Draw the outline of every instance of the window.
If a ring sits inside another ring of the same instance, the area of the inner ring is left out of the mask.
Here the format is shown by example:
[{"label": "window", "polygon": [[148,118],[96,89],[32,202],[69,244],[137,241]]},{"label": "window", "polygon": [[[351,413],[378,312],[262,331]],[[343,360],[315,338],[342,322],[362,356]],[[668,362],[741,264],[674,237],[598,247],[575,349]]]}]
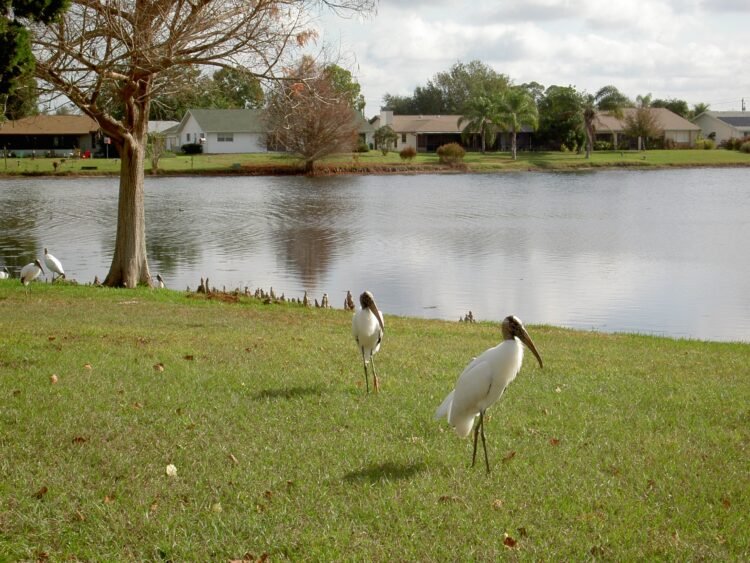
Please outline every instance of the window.
[{"label": "window", "polygon": [[191,141],[191,134],[189,133],[186,134],[187,139],[187,143],[190,143]]},{"label": "window", "polygon": [[217,141],[220,142],[233,142],[233,133],[218,133],[217,136]]},{"label": "window", "polygon": [[406,137],[407,137],[406,133],[402,133],[401,143],[406,143]]}]

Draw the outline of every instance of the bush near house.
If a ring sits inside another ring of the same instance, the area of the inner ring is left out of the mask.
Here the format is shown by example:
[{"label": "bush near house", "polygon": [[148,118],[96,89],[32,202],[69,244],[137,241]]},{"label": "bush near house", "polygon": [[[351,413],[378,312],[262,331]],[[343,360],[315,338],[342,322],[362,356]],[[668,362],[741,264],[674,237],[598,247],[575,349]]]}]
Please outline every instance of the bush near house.
[{"label": "bush near house", "polygon": [[189,143],[181,145],[181,150],[183,153],[188,155],[201,154],[203,153],[203,145],[196,143]]},{"label": "bush near house", "polygon": [[745,141],[747,142],[742,143],[739,149],[740,151],[741,152],[750,154],[750,141]]},{"label": "bush near house", "polygon": [[707,139],[700,139],[695,142],[695,148],[698,149],[711,150],[715,148],[715,143],[713,140],[705,138]]},{"label": "bush near house", "polygon": [[409,161],[413,160],[416,156],[417,152],[415,148],[411,146],[407,146],[399,152],[399,157],[400,155],[401,160]]},{"label": "bush near house", "polygon": [[442,164],[446,164],[453,166],[462,163],[465,155],[465,149],[457,143],[450,143],[440,146],[436,151],[439,158],[439,162]]},{"label": "bush near house", "polygon": [[750,142],[750,137],[746,137],[742,138],[738,138],[732,137],[722,142],[720,146],[728,150],[741,150],[742,145],[745,143]]}]

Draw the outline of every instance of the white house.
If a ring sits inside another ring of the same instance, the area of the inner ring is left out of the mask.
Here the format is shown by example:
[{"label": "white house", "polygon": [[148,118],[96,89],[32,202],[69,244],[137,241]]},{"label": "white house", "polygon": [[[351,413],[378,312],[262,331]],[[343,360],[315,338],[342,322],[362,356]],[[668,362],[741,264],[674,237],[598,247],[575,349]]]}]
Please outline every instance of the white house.
[{"label": "white house", "polygon": [[693,119],[693,123],[700,127],[704,138],[713,138],[718,144],[731,138],[743,138],[750,135],[750,112],[734,111],[706,111],[697,116]]},{"label": "white house", "polygon": [[265,128],[262,119],[262,110],[252,109],[189,109],[183,117],[176,130],[176,136],[178,148],[185,144],[198,143],[203,144],[203,152],[211,154],[226,153],[250,153],[267,152]]},{"label": "white house", "polygon": [[179,151],[179,145],[177,137],[177,127],[180,125],[178,121],[150,121],[148,123],[148,129],[149,133],[156,133],[165,137],[165,149],[171,151]]}]

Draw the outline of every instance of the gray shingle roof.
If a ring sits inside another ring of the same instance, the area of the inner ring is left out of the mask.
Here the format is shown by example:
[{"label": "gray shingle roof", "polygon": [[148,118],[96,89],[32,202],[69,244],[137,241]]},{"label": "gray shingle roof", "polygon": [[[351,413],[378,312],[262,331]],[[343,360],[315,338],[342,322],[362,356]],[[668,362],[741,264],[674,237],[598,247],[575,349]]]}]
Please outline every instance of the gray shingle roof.
[{"label": "gray shingle roof", "polygon": [[262,119],[262,110],[252,109],[189,109],[190,113],[198,123],[203,131],[208,132],[262,133],[266,131]]}]

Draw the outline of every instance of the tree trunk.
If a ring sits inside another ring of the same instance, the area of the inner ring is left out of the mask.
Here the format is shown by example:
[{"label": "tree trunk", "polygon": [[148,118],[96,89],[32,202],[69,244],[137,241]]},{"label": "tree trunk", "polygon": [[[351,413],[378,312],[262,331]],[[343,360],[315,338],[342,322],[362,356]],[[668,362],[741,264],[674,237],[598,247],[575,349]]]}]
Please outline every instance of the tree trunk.
[{"label": "tree trunk", "polygon": [[121,165],[118,210],[117,230],[114,256],[104,285],[110,286],[134,288],[138,284],[150,284],[151,278],[148,266],[147,257],[145,231],[144,178],[145,147],[143,142],[138,142],[134,137],[127,137],[121,148]]},{"label": "tree trunk", "polygon": [[586,150],[586,159],[589,159],[593,150],[593,138],[594,134],[593,132],[593,128],[590,124],[586,124],[585,129],[587,139]]},{"label": "tree trunk", "polygon": [[511,133],[512,146],[511,144],[512,155],[512,159],[515,160],[517,159],[517,134],[515,130]]},{"label": "tree trunk", "polygon": [[312,174],[314,170],[314,161],[312,160],[306,160],[305,163],[304,170],[306,174]]}]

